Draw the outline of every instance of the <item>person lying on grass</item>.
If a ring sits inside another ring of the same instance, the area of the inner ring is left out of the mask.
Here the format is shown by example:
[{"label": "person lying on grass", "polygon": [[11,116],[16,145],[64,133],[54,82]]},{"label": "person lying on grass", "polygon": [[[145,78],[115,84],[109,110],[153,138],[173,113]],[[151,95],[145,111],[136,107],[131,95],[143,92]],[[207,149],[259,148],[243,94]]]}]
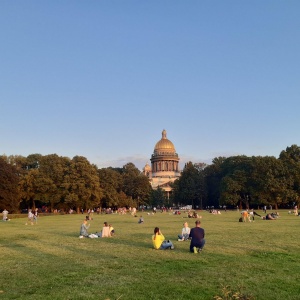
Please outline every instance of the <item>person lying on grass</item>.
[{"label": "person lying on grass", "polygon": [[169,240],[165,240],[165,238],[158,227],[155,227],[154,231],[154,235],[152,236],[152,240],[154,249],[159,250],[174,249],[174,247],[173,243]]},{"label": "person lying on grass", "polygon": [[276,217],[272,214],[268,214],[265,216],[265,220],[276,220]]}]

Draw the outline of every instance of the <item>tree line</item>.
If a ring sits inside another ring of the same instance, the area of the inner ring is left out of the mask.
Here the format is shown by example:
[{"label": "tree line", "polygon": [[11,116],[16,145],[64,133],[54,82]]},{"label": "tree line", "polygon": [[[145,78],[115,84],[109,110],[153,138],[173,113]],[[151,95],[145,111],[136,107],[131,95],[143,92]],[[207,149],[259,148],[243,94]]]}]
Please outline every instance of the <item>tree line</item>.
[{"label": "tree line", "polygon": [[286,207],[293,207],[299,205],[300,193],[300,147],[296,145],[292,145],[281,152],[278,159],[272,156],[256,156],[248,157],[243,155],[228,157],[229,158],[222,157],[214,158],[211,165],[187,163],[184,168],[181,176],[179,180],[174,182],[174,187],[173,199],[179,203],[193,205],[193,207],[205,208],[213,206],[218,209],[221,206],[245,208],[256,208],[264,205],[271,206],[276,209]]},{"label": "tree line", "polygon": [[79,212],[81,209],[113,207],[138,207],[142,205],[161,206],[170,206],[191,205],[195,208],[217,207],[221,206],[247,208],[263,205],[271,205],[275,208],[299,205],[300,187],[300,146],[292,145],[281,152],[278,159],[272,156],[256,156],[248,157],[243,155],[237,156],[214,158],[211,165],[190,162],[186,163],[179,179],[172,184],[173,191],[168,199],[161,187],[153,191],[147,177],[132,163],[128,163],[121,168],[103,168],[99,169],[82,156],[76,156],[71,159],[53,154],[48,155],[32,154],[26,157],[0,155],[0,209],[8,209],[12,212],[17,212],[24,208],[31,208],[47,206],[49,210],[58,209],[67,210],[71,208]]},{"label": "tree line", "polygon": [[75,209],[78,213],[82,209],[87,209],[109,207],[136,207],[149,202],[149,198],[151,190],[151,186],[147,177],[140,172],[133,163],[129,163],[120,168],[108,168],[98,169],[96,165],[91,164],[85,157],[80,156],[76,156],[71,159],[67,157],[62,157],[55,154],[46,155],[32,154],[26,157],[20,156],[0,156],[0,209],[8,209],[12,212],[17,212],[22,209],[39,207],[44,206],[50,211],[57,209],[66,211],[70,209]]}]

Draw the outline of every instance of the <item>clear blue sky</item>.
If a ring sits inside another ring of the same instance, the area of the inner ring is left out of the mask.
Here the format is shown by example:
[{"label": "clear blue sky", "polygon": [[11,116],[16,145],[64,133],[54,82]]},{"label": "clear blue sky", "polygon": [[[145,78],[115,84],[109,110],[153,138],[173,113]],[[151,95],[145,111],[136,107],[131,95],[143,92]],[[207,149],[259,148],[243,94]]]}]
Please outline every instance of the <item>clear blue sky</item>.
[{"label": "clear blue sky", "polygon": [[54,153],[71,158],[76,155],[84,156],[99,167],[121,167],[128,162],[132,162],[141,169],[149,160],[163,129],[167,129],[167,136],[174,144],[182,164],[188,161],[210,163],[214,157],[242,154],[250,156],[278,156],[282,150],[293,144],[300,144],[300,1],[277,0],[161,1],[130,1],[63,1],[0,0],[0,154],[25,156],[35,153],[45,155]]}]

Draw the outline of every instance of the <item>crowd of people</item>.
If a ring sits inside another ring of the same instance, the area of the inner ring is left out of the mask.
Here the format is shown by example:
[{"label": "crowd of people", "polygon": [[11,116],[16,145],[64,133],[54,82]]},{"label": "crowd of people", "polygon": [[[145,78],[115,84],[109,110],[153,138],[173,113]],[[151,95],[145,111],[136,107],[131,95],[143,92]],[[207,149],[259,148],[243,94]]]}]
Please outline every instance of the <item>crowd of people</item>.
[{"label": "crowd of people", "polygon": [[[195,228],[190,229],[187,222],[184,222],[181,234],[178,235],[178,241],[190,241],[190,252],[196,253],[200,253],[205,245],[205,241],[204,236],[205,236],[204,229],[200,227],[200,220],[196,220],[195,224]],[[95,233],[89,233],[90,224],[89,222],[89,216],[86,217],[80,227],[80,231],[79,238],[100,238],[111,237],[114,235],[115,231],[111,224],[108,224],[108,222],[104,222],[104,225],[100,231]],[[154,233],[152,237],[153,248],[157,250],[165,250],[169,249],[173,250],[175,248],[173,243],[171,240],[167,240],[161,231],[159,227],[154,227]],[[140,224],[144,223],[144,219],[141,215],[138,221],[139,225]]]},{"label": "crowd of people", "polygon": [[[201,220],[196,220],[195,223],[195,227],[191,229],[188,227],[188,223],[186,221],[183,225],[182,233],[178,236],[178,241],[185,241],[190,240],[190,244],[189,248],[190,252],[195,253],[199,253],[202,251],[205,244],[205,233],[204,229],[200,227],[201,222],[199,221]],[[170,240],[166,240],[159,227],[155,227],[154,230],[154,235],[152,236],[152,240],[154,249],[161,250],[165,250],[169,249],[173,250],[175,248],[173,244]]]},{"label": "crowd of people", "polygon": [[[200,218],[203,218],[195,211],[187,211],[187,218],[196,218],[195,227],[191,229],[188,224],[188,222],[184,222],[181,232],[178,236],[178,242],[190,241],[189,251],[193,253],[200,253],[203,249],[205,245],[205,232],[201,225]],[[81,224],[79,238],[102,238],[111,237],[114,235],[115,231],[112,225],[107,222],[104,222],[103,227],[98,231],[94,233],[89,233],[90,224],[89,221],[93,220],[93,216],[94,210],[88,210],[87,215]],[[252,209],[250,210],[242,210],[241,213],[240,222],[253,222],[256,216],[264,220],[275,220],[279,218],[279,212],[266,212],[266,206],[262,209],[266,214],[264,217]],[[165,250],[169,249],[173,250],[175,248],[173,242],[165,237],[162,233],[159,227],[155,227],[152,239],[153,248],[157,250]],[[34,209],[28,209],[28,213],[26,225],[30,224],[32,225],[37,224],[38,218],[38,208]],[[9,213],[5,208],[2,213],[2,221],[9,221],[8,215]],[[130,214],[136,217],[136,209],[128,209]],[[141,215],[138,220],[138,224],[144,224],[144,217]],[[124,214],[124,210],[119,210],[115,213]],[[294,215],[298,215],[298,209],[295,208],[296,212],[293,212]],[[157,212],[155,208],[152,213],[153,215]],[[107,211],[105,212],[109,214],[111,212]],[[210,211],[208,212],[212,213],[214,212]],[[214,213],[218,215],[218,212]]]},{"label": "crowd of people", "polygon": [[[255,220],[255,216],[257,216],[264,220],[275,220],[279,217],[279,213],[277,212],[266,213],[266,215],[264,216],[262,216],[252,209],[250,211],[248,210],[242,210],[241,212],[241,216],[239,219],[240,222],[252,222]],[[266,212],[265,208],[263,211]]]}]

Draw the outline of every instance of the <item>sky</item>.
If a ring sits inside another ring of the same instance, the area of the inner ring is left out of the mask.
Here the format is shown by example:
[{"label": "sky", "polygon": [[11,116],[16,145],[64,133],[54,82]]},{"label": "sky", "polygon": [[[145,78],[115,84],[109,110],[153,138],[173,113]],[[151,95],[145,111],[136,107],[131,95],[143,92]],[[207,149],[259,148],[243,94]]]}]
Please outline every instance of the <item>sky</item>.
[{"label": "sky", "polygon": [[56,154],[71,158],[77,155],[83,156],[99,167],[121,167],[130,161],[140,169],[150,161],[155,145],[161,138],[163,129],[167,130],[167,138],[172,141],[180,158],[181,169],[187,161],[211,163],[214,157],[238,155],[278,157],[281,151],[294,144],[300,145],[300,17],[300,1],[282,0],[238,0],[192,1],[164,0],[88,1],[44,0],[0,0],[0,155]]}]

